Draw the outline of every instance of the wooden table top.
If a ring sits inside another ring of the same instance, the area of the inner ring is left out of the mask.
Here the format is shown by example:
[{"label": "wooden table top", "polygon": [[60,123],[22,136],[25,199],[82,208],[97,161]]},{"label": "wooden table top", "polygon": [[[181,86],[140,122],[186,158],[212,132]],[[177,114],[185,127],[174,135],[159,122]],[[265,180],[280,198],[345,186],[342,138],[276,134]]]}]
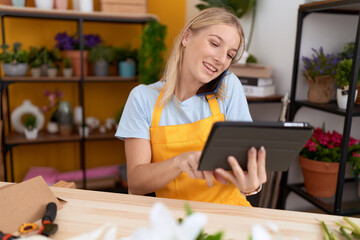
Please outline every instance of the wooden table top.
[{"label": "wooden table top", "polygon": [[[150,226],[149,214],[152,207],[156,202],[161,202],[166,205],[175,218],[186,216],[184,207],[185,201],[152,197],[84,190],[55,187],[51,187],[51,189],[57,197],[68,201],[58,213],[54,223],[58,223],[59,229],[56,234],[52,236],[55,239],[64,239],[85,233],[101,227],[104,223],[114,223],[117,227],[117,237],[119,238],[131,235],[136,228]],[[247,239],[251,231],[251,227],[255,224],[259,224],[264,226],[271,222],[278,226],[282,239],[324,239],[320,227],[319,220],[325,221],[327,225],[337,230],[336,221],[342,221],[342,217],[330,215],[271,209],[245,207],[208,203],[196,202],[190,201],[189,204],[194,212],[204,213],[208,219],[204,229],[206,233],[213,234],[221,230],[224,232],[224,239]],[[351,218],[356,224],[360,224],[360,219],[356,218]],[[0,187],[7,184],[0,181]]]}]

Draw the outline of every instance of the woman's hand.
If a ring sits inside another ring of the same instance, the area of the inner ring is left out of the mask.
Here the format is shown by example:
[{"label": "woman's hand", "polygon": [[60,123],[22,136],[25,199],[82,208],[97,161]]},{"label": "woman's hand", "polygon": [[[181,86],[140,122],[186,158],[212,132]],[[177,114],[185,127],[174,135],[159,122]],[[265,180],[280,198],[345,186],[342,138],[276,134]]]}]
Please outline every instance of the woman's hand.
[{"label": "woman's hand", "polygon": [[233,171],[232,173],[223,169],[219,168],[215,170],[214,175],[217,181],[224,184],[229,180],[243,193],[251,192],[259,188],[260,185],[266,182],[267,178],[266,173],[266,169],[265,165],[266,159],[266,152],[264,147],[261,147],[258,151],[253,147],[249,149],[248,154],[247,171],[243,170],[238,163],[235,157],[231,156],[228,157],[228,161]]},{"label": "woman's hand", "polygon": [[210,188],[213,184],[213,172],[211,171],[200,171],[198,170],[199,162],[201,154],[201,151],[192,151],[190,152],[186,152],[179,155],[175,157],[175,161],[180,170],[184,172],[190,177],[194,179],[205,179],[207,183],[207,184]]}]

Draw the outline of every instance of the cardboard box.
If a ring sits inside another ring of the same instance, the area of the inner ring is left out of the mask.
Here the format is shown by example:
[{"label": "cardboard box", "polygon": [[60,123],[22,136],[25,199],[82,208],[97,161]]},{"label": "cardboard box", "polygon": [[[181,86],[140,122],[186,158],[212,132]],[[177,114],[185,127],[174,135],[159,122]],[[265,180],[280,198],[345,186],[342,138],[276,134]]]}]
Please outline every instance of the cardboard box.
[{"label": "cardboard box", "polygon": [[55,202],[59,211],[63,206],[50,189],[41,176],[39,176],[17,184],[10,184],[0,188],[0,211],[1,215],[0,222],[0,230],[4,233],[15,233],[23,223],[32,223],[42,218],[45,213],[47,204],[50,202]]},{"label": "cardboard box", "polygon": [[234,64],[230,67],[229,71],[234,73],[236,76],[241,77],[260,78],[271,78],[271,68],[272,67],[258,64]]},{"label": "cardboard box", "polygon": [[102,11],[107,12],[128,13],[140,13],[142,14],[147,13],[147,0],[101,0],[100,5],[101,12]]}]

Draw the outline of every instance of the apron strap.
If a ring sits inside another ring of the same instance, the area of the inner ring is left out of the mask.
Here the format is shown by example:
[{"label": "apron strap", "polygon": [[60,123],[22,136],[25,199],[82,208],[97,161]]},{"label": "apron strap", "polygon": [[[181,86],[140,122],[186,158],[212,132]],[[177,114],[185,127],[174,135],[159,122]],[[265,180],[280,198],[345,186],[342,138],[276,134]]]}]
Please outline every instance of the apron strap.
[{"label": "apron strap", "polygon": [[213,116],[220,114],[221,114],[220,108],[216,97],[215,94],[208,94],[210,95],[206,95],[206,97],[208,101],[211,111]]},{"label": "apron strap", "polygon": [[162,96],[164,89],[164,85],[161,90],[156,102],[155,107],[153,111],[151,126],[152,127],[159,126],[160,119],[163,107],[163,105],[160,106],[160,100]]}]

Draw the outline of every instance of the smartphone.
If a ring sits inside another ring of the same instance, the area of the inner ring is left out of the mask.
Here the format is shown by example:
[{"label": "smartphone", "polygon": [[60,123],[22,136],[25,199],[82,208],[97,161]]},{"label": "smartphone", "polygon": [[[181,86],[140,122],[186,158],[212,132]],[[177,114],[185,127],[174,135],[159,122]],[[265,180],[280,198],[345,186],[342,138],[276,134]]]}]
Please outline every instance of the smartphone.
[{"label": "smartphone", "polygon": [[215,94],[216,93],[224,78],[227,73],[227,72],[229,68],[228,67],[225,71],[216,78],[203,86],[197,91],[196,95],[199,96],[203,96],[211,94]]}]

